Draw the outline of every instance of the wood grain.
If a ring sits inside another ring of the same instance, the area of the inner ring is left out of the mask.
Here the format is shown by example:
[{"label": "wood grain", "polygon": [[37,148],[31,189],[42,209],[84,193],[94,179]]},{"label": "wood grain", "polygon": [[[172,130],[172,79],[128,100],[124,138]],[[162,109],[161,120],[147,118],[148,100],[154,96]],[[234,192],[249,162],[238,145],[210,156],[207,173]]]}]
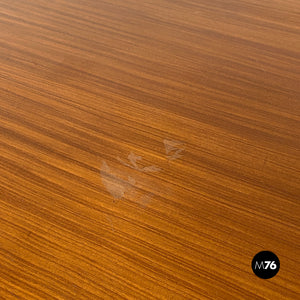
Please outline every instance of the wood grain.
[{"label": "wood grain", "polygon": [[[299,299],[299,224],[300,68],[300,2],[296,0],[141,0],[54,0],[0,0],[0,299],[7,299]],[[261,250],[272,250],[280,259],[281,269],[274,278],[265,281],[252,274],[251,263],[253,256]]]}]

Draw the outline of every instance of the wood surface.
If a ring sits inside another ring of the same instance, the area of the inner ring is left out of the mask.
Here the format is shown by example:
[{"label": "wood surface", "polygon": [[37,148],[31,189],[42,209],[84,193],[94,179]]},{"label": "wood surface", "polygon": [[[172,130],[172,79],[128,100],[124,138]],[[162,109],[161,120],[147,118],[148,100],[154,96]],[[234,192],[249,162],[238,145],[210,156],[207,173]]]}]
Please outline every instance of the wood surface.
[{"label": "wood surface", "polygon": [[[256,299],[299,299],[299,228],[300,68],[300,0],[150,0],[0,0],[0,299]],[[252,257],[261,250],[270,250],[280,258],[280,272],[273,279],[263,280],[254,275],[251,268]]]}]

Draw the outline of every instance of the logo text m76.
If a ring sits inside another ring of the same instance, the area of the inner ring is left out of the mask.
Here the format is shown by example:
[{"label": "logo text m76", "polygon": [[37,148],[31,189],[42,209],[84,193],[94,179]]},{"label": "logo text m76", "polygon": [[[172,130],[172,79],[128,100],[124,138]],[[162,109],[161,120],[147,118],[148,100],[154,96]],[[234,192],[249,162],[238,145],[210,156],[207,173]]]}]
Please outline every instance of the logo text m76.
[{"label": "logo text m76", "polygon": [[266,269],[270,268],[271,270],[275,270],[277,267],[276,263],[274,262],[276,261],[262,261],[260,262],[256,261],[255,264],[255,269],[261,269],[261,268],[266,270]]}]

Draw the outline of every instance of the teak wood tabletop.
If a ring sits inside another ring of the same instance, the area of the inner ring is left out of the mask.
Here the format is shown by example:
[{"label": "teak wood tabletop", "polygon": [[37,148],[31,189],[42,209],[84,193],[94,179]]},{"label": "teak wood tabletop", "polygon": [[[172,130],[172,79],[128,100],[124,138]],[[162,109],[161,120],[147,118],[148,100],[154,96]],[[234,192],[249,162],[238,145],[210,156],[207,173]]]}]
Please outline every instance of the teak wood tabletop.
[{"label": "teak wood tabletop", "polygon": [[[92,299],[166,299],[293,300],[300,299],[299,274],[300,250],[299,246],[300,146],[300,0],[4,0],[0,0],[0,299]],[[261,251],[270,251],[278,257],[280,266],[272,260],[254,271],[251,260]],[[254,272],[272,272],[277,267],[278,274],[268,279],[259,278]]]}]

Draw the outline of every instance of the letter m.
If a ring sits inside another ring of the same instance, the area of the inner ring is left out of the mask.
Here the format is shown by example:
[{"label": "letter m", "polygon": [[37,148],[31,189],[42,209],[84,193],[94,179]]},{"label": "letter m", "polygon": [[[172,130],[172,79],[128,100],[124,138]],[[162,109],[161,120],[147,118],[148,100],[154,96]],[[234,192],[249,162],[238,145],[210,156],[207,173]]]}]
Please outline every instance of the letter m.
[{"label": "letter m", "polygon": [[262,261],[261,260],[260,265],[258,261],[257,260],[255,264],[255,268],[256,270],[258,266],[258,269],[262,269],[260,268],[264,269],[264,262]]}]

